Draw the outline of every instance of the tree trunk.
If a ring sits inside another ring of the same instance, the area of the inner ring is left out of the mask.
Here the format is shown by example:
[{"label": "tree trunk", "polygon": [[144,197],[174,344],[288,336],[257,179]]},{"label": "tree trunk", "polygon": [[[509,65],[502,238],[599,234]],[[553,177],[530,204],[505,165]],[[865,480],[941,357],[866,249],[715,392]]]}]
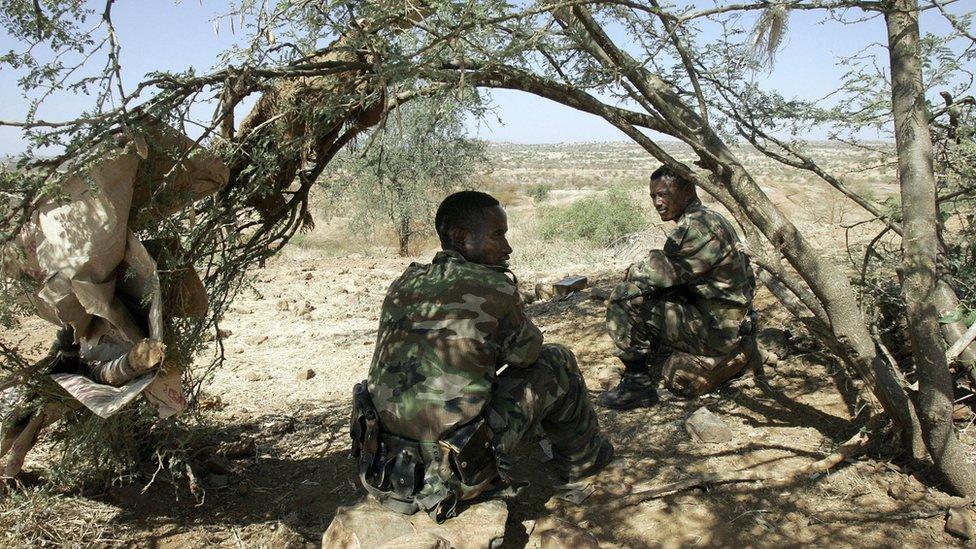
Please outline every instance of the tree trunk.
[{"label": "tree trunk", "polygon": [[968,497],[976,495],[976,469],[967,460],[966,453],[955,434],[952,422],[952,386],[945,355],[945,347],[940,331],[937,303],[938,281],[936,262],[938,248],[936,196],[932,146],[925,104],[921,67],[917,0],[895,0],[885,13],[891,69],[893,109],[903,217],[903,240],[902,294],[906,302],[911,344],[919,381],[918,414],[926,446],[937,468],[945,477],[952,491]]},{"label": "tree trunk", "polygon": [[658,119],[668,126],[670,134],[690,145],[699,158],[702,165],[714,174],[756,227],[795,269],[820,301],[829,318],[832,331],[840,347],[848,349],[845,357],[869,386],[885,411],[903,431],[907,447],[916,458],[924,456],[918,421],[913,408],[891,365],[880,356],[856,301],[848,279],[841,269],[825,257],[800,234],[796,227],[766,196],[728,147],[698,113],[662,79],[643,68],[641,64],[616,45],[584,7],[577,7],[554,10],[554,16],[564,24],[598,62],[623,74],[641,96],[642,103],[650,106]]}]

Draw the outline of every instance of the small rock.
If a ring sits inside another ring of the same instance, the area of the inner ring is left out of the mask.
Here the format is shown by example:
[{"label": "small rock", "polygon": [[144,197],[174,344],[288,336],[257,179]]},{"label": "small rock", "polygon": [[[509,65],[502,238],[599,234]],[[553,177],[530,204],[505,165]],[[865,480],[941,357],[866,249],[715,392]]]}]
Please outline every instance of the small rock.
[{"label": "small rock", "polygon": [[209,457],[200,464],[202,471],[216,475],[228,475],[233,471],[233,467],[227,458],[218,455]]},{"label": "small rock", "polygon": [[217,454],[223,456],[228,459],[234,460],[248,458],[256,454],[256,445],[254,440],[249,437],[245,437],[237,441],[221,443],[216,450]]},{"label": "small rock", "polygon": [[536,297],[540,300],[549,300],[553,298],[554,294],[552,289],[545,284],[541,283],[537,283],[535,287],[535,293]]},{"label": "small rock", "polygon": [[521,291],[520,294],[522,301],[526,304],[530,304],[536,302],[537,298],[534,292],[526,291]]},{"label": "small rock", "polygon": [[289,526],[283,522],[279,522],[274,525],[273,533],[268,540],[267,547],[271,547],[277,549],[303,549],[306,545],[304,537]]},{"label": "small rock", "polygon": [[382,544],[378,549],[449,549],[451,546],[449,542],[441,537],[429,532],[417,532],[398,537]]},{"label": "small rock", "polygon": [[233,332],[229,330],[225,329],[218,329],[217,332],[217,338],[223,340],[221,339],[226,339],[230,337],[231,336]]},{"label": "small rock", "polygon": [[791,340],[793,336],[790,331],[774,327],[767,327],[759,330],[757,334],[757,339],[762,347],[773,353],[779,357],[786,357],[791,351]]},{"label": "small rock", "polygon": [[610,291],[603,288],[595,287],[590,290],[589,299],[596,301],[602,301],[604,302],[610,299]]},{"label": "small rock", "polygon": [[276,309],[279,311],[287,311],[289,308],[289,301],[286,299],[279,299],[276,303]]},{"label": "small rock", "polygon": [[561,297],[566,296],[572,293],[580,291],[586,288],[588,283],[587,277],[581,276],[569,276],[557,282],[553,285],[553,291],[556,296]]},{"label": "small rock", "polygon": [[300,300],[296,302],[294,309],[296,316],[302,316],[307,315],[314,311],[315,307],[305,300]]},{"label": "small rock", "polygon": [[281,435],[292,432],[294,429],[294,420],[289,418],[275,421],[270,424],[266,429],[267,432],[272,435]]},{"label": "small rock", "polygon": [[973,417],[973,409],[965,404],[959,404],[953,409],[952,416],[953,421],[967,421]]},{"label": "small rock", "polygon": [[732,431],[724,421],[710,411],[705,407],[701,407],[692,414],[685,422],[685,427],[687,431],[692,438],[700,442],[709,443],[719,443],[729,441],[732,437]]},{"label": "small rock", "polygon": [[246,343],[253,346],[258,346],[268,340],[268,335],[258,335],[247,338]]},{"label": "small rock", "polygon": [[229,478],[227,475],[217,474],[207,476],[205,482],[207,488],[216,489],[226,487],[229,483]]},{"label": "small rock", "polygon": [[526,549],[574,549],[578,548],[587,549],[599,549],[599,542],[593,534],[580,527],[560,519],[552,517],[545,517],[536,522],[526,545]]},{"label": "small rock", "polygon": [[297,375],[297,379],[300,381],[304,381],[312,379],[316,374],[315,370],[310,369],[306,369],[301,371]]},{"label": "small rock", "polygon": [[259,373],[254,371],[250,371],[245,374],[245,378],[249,381],[259,381],[263,379],[263,375]]},{"label": "small rock", "polygon": [[307,272],[304,277],[304,280],[309,281],[313,279],[313,275],[311,272]]},{"label": "small rock", "polygon": [[974,536],[974,526],[972,518],[972,512],[964,508],[950,508],[946,516],[945,531],[950,534],[965,540],[971,540]]},{"label": "small rock", "polygon": [[609,389],[617,385],[620,381],[622,376],[621,372],[613,368],[604,367],[604,368],[597,371],[596,378],[601,387],[605,390]]},{"label": "small rock", "polygon": [[503,538],[508,512],[506,504],[499,500],[490,500],[472,505],[457,516],[438,524],[425,513],[421,512],[410,515],[404,515],[388,509],[370,496],[355,505],[339,508],[331,524],[323,535],[322,548],[346,547],[438,547],[431,545],[414,546],[384,545],[401,539],[410,540],[409,536],[422,532],[445,540],[450,547],[460,549],[492,547]]},{"label": "small rock", "polygon": [[866,493],[854,499],[855,505],[863,510],[869,510],[874,512],[891,510],[892,508],[896,506],[893,501],[884,494],[872,493]]},{"label": "small rock", "polygon": [[345,305],[352,306],[356,306],[360,304],[360,299],[358,295],[353,294],[349,294],[342,300]]}]

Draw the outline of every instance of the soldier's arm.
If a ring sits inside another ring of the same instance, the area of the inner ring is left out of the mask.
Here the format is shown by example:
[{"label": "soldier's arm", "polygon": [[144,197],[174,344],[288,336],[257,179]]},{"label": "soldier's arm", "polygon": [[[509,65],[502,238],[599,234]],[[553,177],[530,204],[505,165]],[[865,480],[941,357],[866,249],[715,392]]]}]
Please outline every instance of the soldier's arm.
[{"label": "soldier's arm", "polygon": [[525,314],[523,301],[516,290],[509,310],[500,323],[502,341],[499,364],[507,364],[513,367],[526,367],[534,363],[538,358],[543,341],[542,333]]},{"label": "soldier's arm", "polygon": [[721,260],[728,251],[724,249],[722,243],[708,227],[700,223],[680,224],[668,237],[663,250],[653,250],[646,259],[632,266],[628,279],[642,287],[662,289],[692,283],[698,278],[707,274],[717,262]]}]

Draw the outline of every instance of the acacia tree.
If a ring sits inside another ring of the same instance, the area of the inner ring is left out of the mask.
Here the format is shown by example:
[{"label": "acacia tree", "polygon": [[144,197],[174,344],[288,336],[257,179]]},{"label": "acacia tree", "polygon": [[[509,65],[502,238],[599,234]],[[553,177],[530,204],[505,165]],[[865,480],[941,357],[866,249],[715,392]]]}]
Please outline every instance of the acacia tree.
[{"label": "acacia tree", "polygon": [[[767,285],[786,307],[866,382],[868,403],[878,403],[904,433],[905,446],[917,457],[925,454],[918,417],[894,365],[880,350],[844,269],[811,243],[765,194],[724,137],[730,128],[748,135],[769,156],[813,172],[844,192],[843,182],[808,158],[799,144],[778,139],[770,127],[779,118],[752,107],[755,99],[739,108],[731,104],[743,88],[727,68],[746,62],[723,42],[718,52],[696,44],[697,27],[707,21],[734,28],[730,15],[774,7],[781,11],[867,9],[880,14],[896,13],[895,0],[757,0],[751,3],[704,2],[684,8],[625,0],[550,0],[514,6],[498,0],[464,0],[420,3],[283,0],[273,4],[244,2],[233,15],[246,20],[252,40],[233,60],[210,74],[158,74],[128,90],[118,85],[119,47],[111,30],[110,0],[101,18],[107,31],[109,68],[98,82],[119,107],[99,106],[94,113],[66,122],[42,122],[30,116],[18,123],[37,144],[61,142],[66,154],[46,166],[33,163],[25,184],[23,175],[8,178],[15,200],[5,215],[3,242],[8,241],[40,198],[52,196],[61,177],[51,166],[69,161],[68,169],[82,169],[92,145],[119,128],[130,131],[149,115],[183,129],[191,118],[189,106],[206,94],[218,103],[213,119],[204,122],[200,141],[223,154],[231,168],[231,181],[212,201],[193,212],[205,234],[181,233],[190,211],[173,217],[173,232],[197,244],[187,261],[214,266],[205,281],[213,293],[239,279],[249,264],[281,247],[307,219],[307,192],[342,147],[365,128],[378,122],[388,107],[425,93],[473,86],[518,89],[600,116],[621,130],[658,160],[692,178],[727,208],[741,225],[753,257],[764,270]],[[19,16],[3,22],[26,39],[44,42],[58,51],[76,47],[87,54],[95,45],[83,41],[74,21],[84,16],[82,1],[61,12],[27,0],[10,0]],[[697,159],[692,167],[669,156],[647,129],[687,143]],[[233,122],[234,106],[250,93],[263,93],[252,113],[237,128]],[[57,83],[67,70],[33,71],[37,79]],[[943,472],[952,465],[929,443],[928,449]],[[878,207],[847,189],[846,195],[867,209]],[[885,219],[893,232],[903,231],[897,219]],[[938,10],[945,2],[929,0],[922,7]],[[969,494],[967,485],[953,483],[953,489]],[[230,244],[221,234],[242,235]]]},{"label": "acacia tree", "polygon": [[411,238],[420,233],[430,233],[433,208],[445,193],[465,186],[471,178],[487,161],[485,143],[466,137],[464,126],[465,107],[453,96],[418,99],[398,108],[390,117],[387,124],[374,130],[374,135],[368,136],[365,150],[353,152],[339,159],[323,181],[329,192],[351,200],[357,225],[374,226],[380,217],[397,235],[399,256],[409,256]]}]

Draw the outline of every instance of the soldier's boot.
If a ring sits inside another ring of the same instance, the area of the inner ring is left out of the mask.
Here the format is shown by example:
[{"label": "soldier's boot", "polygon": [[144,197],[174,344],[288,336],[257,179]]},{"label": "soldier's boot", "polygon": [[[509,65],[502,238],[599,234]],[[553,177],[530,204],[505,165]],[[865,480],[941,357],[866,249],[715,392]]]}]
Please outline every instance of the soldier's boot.
[{"label": "soldier's boot", "polygon": [[569,482],[575,482],[581,479],[597,474],[613,461],[614,457],[614,447],[609,440],[603,438],[596,460],[589,466],[584,469],[573,474],[563,475],[563,479]]},{"label": "soldier's boot", "polygon": [[658,403],[658,396],[654,382],[649,372],[647,359],[631,361],[624,361],[625,371],[621,380],[616,387],[601,394],[596,401],[598,405],[607,408],[618,410],[628,410],[643,407],[649,407]]}]

